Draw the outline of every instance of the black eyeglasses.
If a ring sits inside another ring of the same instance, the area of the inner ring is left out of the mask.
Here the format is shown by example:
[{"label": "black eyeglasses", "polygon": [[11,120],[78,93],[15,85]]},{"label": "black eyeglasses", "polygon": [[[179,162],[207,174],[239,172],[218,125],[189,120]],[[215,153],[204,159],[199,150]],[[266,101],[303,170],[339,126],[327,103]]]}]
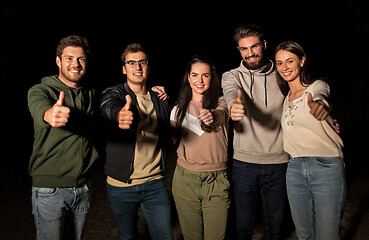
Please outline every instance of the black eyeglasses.
[{"label": "black eyeglasses", "polygon": [[139,61],[133,60],[129,60],[125,62],[124,63],[133,68],[138,64],[142,67],[147,67],[148,65],[148,60],[143,59],[141,60],[137,60]]}]

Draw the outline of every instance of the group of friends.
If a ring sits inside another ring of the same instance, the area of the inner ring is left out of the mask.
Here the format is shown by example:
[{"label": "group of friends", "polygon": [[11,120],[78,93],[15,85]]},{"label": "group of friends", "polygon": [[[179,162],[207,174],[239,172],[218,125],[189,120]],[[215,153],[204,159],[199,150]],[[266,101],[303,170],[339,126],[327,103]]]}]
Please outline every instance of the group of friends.
[{"label": "group of friends", "polygon": [[[57,47],[56,63],[59,68],[59,75],[44,78],[28,92],[28,104],[34,123],[34,144],[29,166],[29,171],[32,178],[32,209],[37,232],[37,239],[63,239],[66,214],[72,214],[75,238],[81,239],[86,218],[90,205],[90,169],[99,156],[95,146],[98,115],[102,115],[106,122],[104,129],[106,137],[105,173],[107,177],[107,193],[118,231],[118,239],[136,239],[138,212],[139,207],[147,222],[152,239],[173,239],[171,215],[171,202],[164,179],[166,156],[169,142],[177,143],[177,163],[172,181],[172,193],[184,239],[226,239],[228,218],[231,202],[234,207],[235,236],[239,239],[251,239],[258,201],[262,204],[265,239],[281,239],[281,231],[285,209],[289,204],[298,239],[339,239],[339,231],[346,191],[342,148],[344,144],[338,134],[339,127],[329,114],[331,107],[329,99],[330,89],[326,82],[310,77],[308,70],[308,59],[303,48],[297,42],[287,41],[279,44],[274,52],[273,59],[266,59],[267,42],[262,27],[251,24],[238,27],[233,36],[242,59],[239,67],[226,72],[220,78],[214,63],[208,57],[201,55],[193,56],[186,67],[175,106],[170,107],[165,90],[161,87],[147,88],[147,81],[150,70],[149,57],[142,45],[135,43],[128,45],[122,55],[122,71],[127,79],[121,84],[106,88],[100,95],[83,83],[88,63],[89,45],[86,38],[73,35],[61,39]],[[233,143],[231,152],[228,143]],[[232,169],[226,170],[232,162]],[[232,179],[228,179],[229,171]]]}]

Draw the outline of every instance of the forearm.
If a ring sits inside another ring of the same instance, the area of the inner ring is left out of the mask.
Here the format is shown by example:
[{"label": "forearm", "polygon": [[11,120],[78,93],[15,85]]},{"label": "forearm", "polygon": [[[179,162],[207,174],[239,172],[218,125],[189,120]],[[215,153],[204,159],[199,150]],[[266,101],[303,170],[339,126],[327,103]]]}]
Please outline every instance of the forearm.
[{"label": "forearm", "polygon": [[230,110],[232,105],[237,98],[238,92],[241,88],[240,87],[237,83],[237,82],[234,78],[230,73],[224,73],[222,77],[222,86],[224,99],[225,99],[228,110]]},{"label": "forearm", "polygon": [[117,94],[113,89],[112,89],[107,88],[102,94],[100,104],[100,109],[103,116],[108,120],[112,122],[118,122],[118,117],[119,111],[123,108],[125,103],[123,101]]},{"label": "forearm", "polygon": [[28,104],[29,110],[34,121],[35,125],[46,127],[50,125],[46,122],[45,123],[44,117],[47,110],[51,109],[53,105],[51,100],[47,93],[36,87],[34,87],[29,90],[28,95]]}]

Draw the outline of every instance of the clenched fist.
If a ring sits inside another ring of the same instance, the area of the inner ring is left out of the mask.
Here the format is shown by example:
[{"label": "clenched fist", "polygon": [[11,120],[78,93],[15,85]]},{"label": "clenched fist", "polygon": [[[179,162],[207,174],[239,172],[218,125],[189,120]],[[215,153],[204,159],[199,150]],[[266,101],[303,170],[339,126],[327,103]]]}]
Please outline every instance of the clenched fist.
[{"label": "clenched fist", "polygon": [[239,121],[243,119],[245,112],[245,108],[242,100],[243,96],[242,95],[242,91],[240,90],[238,90],[238,94],[237,98],[232,105],[230,111],[231,119],[234,121]]},{"label": "clenched fist", "polygon": [[53,106],[53,107],[46,111],[44,115],[44,121],[50,124],[50,126],[55,127],[62,127],[66,125],[68,121],[69,117],[70,110],[67,106],[63,106],[64,97],[65,95],[64,91],[61,91],[59,95],[59,99],[58,100]]},{"label": "clenched fist", "polygon": [[130,109],[132,100],[130,96],[128,95],[126,95],[126,103],[124,107],[119,111],[118,116],[118,124],[119,128],[124,129],[129,129],[131,124],[132,124],[133,118],[133,113]]}]

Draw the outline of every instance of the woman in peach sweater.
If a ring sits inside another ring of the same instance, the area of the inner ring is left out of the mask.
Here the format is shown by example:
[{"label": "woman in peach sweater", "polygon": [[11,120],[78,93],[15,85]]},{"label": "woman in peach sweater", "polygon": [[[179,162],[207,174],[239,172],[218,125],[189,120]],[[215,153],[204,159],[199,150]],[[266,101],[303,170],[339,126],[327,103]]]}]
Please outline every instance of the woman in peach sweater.
[{"label": "woman in peach sweater", "polygon": [[228,140],[228,114],[225,100],[221,98],[221,91],[219,78],[216,72],[215,65],[207,58],[203,56],[196,56],[191,59],[187,67],[177,102],[171,113],[171,123],[180,133],[180,142],[177,152],[178,157],[176,169],[174,174],[172,190],[184,239],[224,239],[225,237],[227,219],[230,202],[229,197],[229,182],[226,175]]}]

